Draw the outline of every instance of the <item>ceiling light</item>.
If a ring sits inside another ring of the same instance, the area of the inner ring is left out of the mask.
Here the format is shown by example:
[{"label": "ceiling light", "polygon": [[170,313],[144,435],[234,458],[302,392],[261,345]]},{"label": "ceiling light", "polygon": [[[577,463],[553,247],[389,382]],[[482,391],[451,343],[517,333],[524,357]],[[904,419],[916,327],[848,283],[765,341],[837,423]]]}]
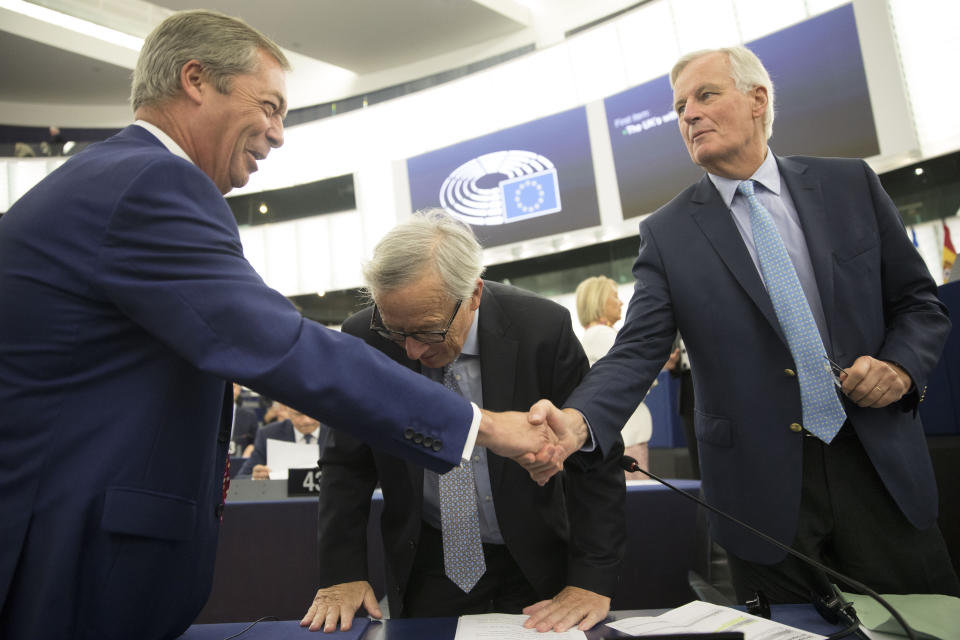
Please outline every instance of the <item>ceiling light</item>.
[{"label": "ceiling light", "polygon": [[923,174],[924,173],[924,169],[922,167],[918,167],[914,169],[915,175],[919,176]]},{"label": "ceiling light", "polygon": [[258,208],[260,214],[265,215],[268,213],[268,207],[266,203],[261,203]]},{"label": "ceiling light", "polygon": [[40,21],[135,51],[139,52],[143,45],[144,39],[56,11],[21,0],[0,0],[0,7]]}]

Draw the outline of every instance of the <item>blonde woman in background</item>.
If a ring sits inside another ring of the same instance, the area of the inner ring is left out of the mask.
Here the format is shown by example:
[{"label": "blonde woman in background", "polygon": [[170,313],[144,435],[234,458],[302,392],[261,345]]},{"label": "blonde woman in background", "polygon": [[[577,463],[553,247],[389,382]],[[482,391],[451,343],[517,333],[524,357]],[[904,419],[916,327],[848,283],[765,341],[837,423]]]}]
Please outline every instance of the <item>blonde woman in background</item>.
[{"label": "blonde woman in background", "polygon": [[[581,340],[591,366],[608,352],[614,343],[617,333],[613,326],[621,318],[622,304],[618,296],[615,280],[604,276],[595,276],[582,281],[576,289],[576,307],[579,320],[585,331]],[[648,469],[649,451],[648,443],[652,434],[652,420],[650,412],[642,401],[623,427],[621,432],[625,448],[625,454],[636,459],[641,468]],[[626,473],[626,479],[649,479],[645,474],[638,472]]]}]

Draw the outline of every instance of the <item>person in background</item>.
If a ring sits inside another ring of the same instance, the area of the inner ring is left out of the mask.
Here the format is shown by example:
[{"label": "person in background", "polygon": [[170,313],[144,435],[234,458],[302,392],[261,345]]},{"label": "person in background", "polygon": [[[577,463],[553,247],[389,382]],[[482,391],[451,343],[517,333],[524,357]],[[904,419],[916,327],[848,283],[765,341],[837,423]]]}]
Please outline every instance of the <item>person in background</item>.
[{"label": "person in background", "polygon": [[676,409],[681,419],[690,465],[690,477],[700,480],[699,459],[695,427],[694,408],[695,395],[693,385],[693,378],[690,368],[690,363],[682,337],[678,334],[675,341],[673,354],[665,367],[679,383],[677,394]]},{"label": "person in background", "polygon": [[264,425],[280,421],[286,420],[289,418],[288,411],[288,407],[279,402],[270,401],[270,403],[264,413]]},{"label": "person in background", "polygon": [[247,458],[251,455],[259,424],[255,412],[239,405],[242,388],[239,384],[233,382],[233,425],[231,435],[231,444],[229,452],[230,456],[240,456]]},{"label": "person in background", "polygon": [[[366,532],[370,497],[378,481],[383,491],[382,533],[388,570],[390,614],[394,617],[454,616],[492,612],[529,614],[525,626],[562,631],[572,626],[587,629],[606,617],[625,546],[624,481],[619,465],[621,447],[605,459],[587,451],[571,459],[563,475],[540,487],[516,464],[479,447],[468,465],[444,474],[426,472],[343,433],[330,433],[321,454],[319,554],[321,587],[300,625],[330,631],[349,628],[360,605],[377,618],[381,613],[366,573]],[[438,209],[421,212],[385,234],[363,272],[368,292],[375,304],[345,320],[342,328],[423,377],[451,388],[489,410],[526,409],[543,394],[561,402],[589,367],[572,327],[567,309],[522,289],[482,280],[482,249],[469,227]]]},{"label": "person in background", "polygon": [[[581,340],[591,366],[608,352],[615,342],[617,332],[613,327],[621,319],[622,303],[618,295],[616,281],[604,276],[596,276],[585,279],[576,288],[576,308],[579,321],[585,330]],[[633,413],[622,427],[621,434],[625,449],[624,454],[636,459],[640,468],[649,469],[649,441],[652,435],[652,418],[649,410],[644,403],[640,402]],[[625,472],[627,480],[645,480],[649,477],[641,472]],[[673,355],[667,365],[673,364]]]},{"label": "person in background", "polygon": [[[601,450],[607,437],[616,444],[620,426],[661,370],[679,331],[686,343],[694,382],[696,427],[703,492],[708,503],[881,593],[939,593],[960,596],[960,587],[937,523],[938,497],[930,456],[917,408],[951,327],[930,273],[908,237],[898,210],[864,160],[776,156],[767,144],[773,131],[774,87],[759,58],[747,48],[741,46],[686,54],[674,66],[670,75],[680,134],[693,162],[707,174],[639,224],[640,249],[633,268],[636,283],[623,326],[611,351],[597,362],[560,411],[544,400],[530,414],[551,421],[571,452],[586,440],[588,425]],[[710,515],[712,537],[727,550],[734,588],[741,603],[761,592],[772,602],[809,602],[812,595],[831,597],[803,562],[732,523]]]},{"label": "person in background", "polygon": [[267,457],[267,439],[273,439],[307,445],[319,446],[321,433],[321,424],[316,419],[283,405],[282,410],[283,419],[266,425],[257,431],[251,454],[248,458],[239,472],[237,477],[244,477],[249,476],[256,480],[269,479],[271,469],[266,465]]},{"label": "person in background", "polygon": [[[15,202],[0,220],[0,533],[0,638],[41,640],[151,640],[177,637],[191,624],[209,596],[225,492],[231,424],[230,381],[236,381],[413,462],[442,472],[458,465],[479,444],[548,473],[560,470],[555,435],[544,425],[531,426],[523,414],[493,414],[394,363],[356,339],[304,319],[283,295],[268,287],[244,257],[236,221],[223,195],[244,184],[272,150],[283,145],[288,60],[277,45],[241,20],[200,9],[170,14],[146,37],[134,70],[131,99],[136,123],[73,156]],[[414,439],[426,436],[436,445],[429,448]]]}]

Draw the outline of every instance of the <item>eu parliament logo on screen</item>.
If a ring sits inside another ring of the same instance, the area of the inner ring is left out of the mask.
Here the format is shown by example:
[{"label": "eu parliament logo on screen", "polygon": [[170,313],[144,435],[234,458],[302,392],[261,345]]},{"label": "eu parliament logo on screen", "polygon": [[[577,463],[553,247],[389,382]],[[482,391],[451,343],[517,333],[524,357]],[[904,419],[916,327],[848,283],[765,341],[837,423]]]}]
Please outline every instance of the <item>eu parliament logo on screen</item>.
[{"label": "eu parliament logo on screen", "polygon": [[528,175],[500,182],[499,186],[502,198],[505,222],[510,222],[531,217],[553,213],[561,210],[559,188],[556,169],[552,169],[542,172]]},{"label": "eu parliament logo on screen", "polygon": [[557,169],[549,159],[542,155],[526,150],[503,150],[480,155],[459,166],[442,183],[439,194],[440,204],[453,215],[470,224],[477,225],[499,225],[561,211],[561,204]]}]

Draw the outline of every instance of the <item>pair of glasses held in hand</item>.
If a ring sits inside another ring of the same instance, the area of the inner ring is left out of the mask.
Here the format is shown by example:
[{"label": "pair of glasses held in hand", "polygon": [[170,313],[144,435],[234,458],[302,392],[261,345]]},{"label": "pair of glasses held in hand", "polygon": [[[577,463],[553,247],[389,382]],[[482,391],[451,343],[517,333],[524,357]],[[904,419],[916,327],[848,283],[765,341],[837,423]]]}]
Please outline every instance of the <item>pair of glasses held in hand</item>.
[{"label": "pair of glasses held in hand", "polygon": [[842,389],[842,384],[840,378],[841,374],[845,373],[844,368],[834,361],[827,356],[825,354],[824,357],[829,364],[827,365],[831,372],[834,377],[834,382],[837,388]]}]

